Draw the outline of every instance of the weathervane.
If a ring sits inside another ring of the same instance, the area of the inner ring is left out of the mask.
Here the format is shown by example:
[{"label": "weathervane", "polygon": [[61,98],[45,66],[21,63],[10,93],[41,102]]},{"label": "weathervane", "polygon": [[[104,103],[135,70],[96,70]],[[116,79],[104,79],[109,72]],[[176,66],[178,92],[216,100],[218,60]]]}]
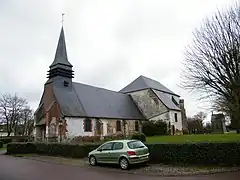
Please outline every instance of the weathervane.
[{"label": "weathervane", "polygon": [[62,27],[63,25],[64,19],[63,15],[64,17],[65,13],[62,13]]}]

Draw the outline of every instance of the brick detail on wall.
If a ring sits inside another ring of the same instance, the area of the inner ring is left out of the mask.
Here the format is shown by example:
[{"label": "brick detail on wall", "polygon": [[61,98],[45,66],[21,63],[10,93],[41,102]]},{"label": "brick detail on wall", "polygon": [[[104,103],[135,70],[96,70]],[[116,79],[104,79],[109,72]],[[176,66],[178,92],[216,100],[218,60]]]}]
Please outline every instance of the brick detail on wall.
[{"label": "brick detail on wall", "polygon": [[[130,135],[136,132],[135,129],[135,120],[120,120],[121,122],[121,132],[126,135]],[[110,120],[107,120],[108,128],[108,135],[116,133],[119,133],[115,130],[117,130],[117,124],[117,120],[112,119],[108,119]],[[139,129],[140,133],[141,131],[142,126],[140,122],[139,123]]]},{"label": "brick detail on wall", "polygon": [[[44,87],[43,101],[44,107],[45,121],[47,126],[49,126],[50,125],[53,118],[53,117],[56,118],[56,125],[58,125],[58,122],[61,117],[61,114],[60,107],[55,98],[53,91],[53,87],[52,83],[48,83],[50,84],[45,84]],[[64,125],[63,126],[61,131],[62,135],[65,135],[67,130],[66,126],[66,122],[62,124]],[[58,133],[56,134],[60,134],[60,130],[58,128]]]}]

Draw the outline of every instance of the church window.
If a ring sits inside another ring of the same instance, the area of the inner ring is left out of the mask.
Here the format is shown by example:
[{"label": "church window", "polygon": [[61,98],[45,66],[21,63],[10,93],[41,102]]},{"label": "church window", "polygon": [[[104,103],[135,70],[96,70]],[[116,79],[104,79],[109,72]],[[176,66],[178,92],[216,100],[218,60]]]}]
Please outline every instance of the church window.
[{"label": "church window", "polygon": [[179,122],[178,121],[177,113],[174,114],[175,118],[175,122]]},{"label": "church window", "polygon": [[87,132],[91,132],[92,130],[92,123],[90,119],[88,118],[87,117],[84,121],[84,131]]},{"label": "church window", "polygon": [[137,121],[135,121],[135,131],[139,131],[139,122]]},{"label": "church window", "polygon": [[119,121],[116,121],[116,131],[121,131],[121,121],[117,120]]}]

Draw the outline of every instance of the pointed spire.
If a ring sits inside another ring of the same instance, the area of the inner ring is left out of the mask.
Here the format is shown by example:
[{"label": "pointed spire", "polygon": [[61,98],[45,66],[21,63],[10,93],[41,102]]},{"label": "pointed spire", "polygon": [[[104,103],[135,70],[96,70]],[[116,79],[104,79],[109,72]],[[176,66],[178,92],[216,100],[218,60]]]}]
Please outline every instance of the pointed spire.
[{"label": "pointed spire", "polygon": [[48,67],[50,67],[50,69],[48,72],[48,78],[50,78],[58,76],[64,77],[73,78],[73,74],[72,67],[73,67],[69,61],[68,60],[66,46],[64,32],[63,26],[62,25],[61,32],[59,38],[57,47],[54,60],[52,64]]},{"label": "pointed spire", "polygon": [[58,65],[63,65],[67,66],[72,67],[72,66],[68,60],[66,46],[64,32],[64,30],[62,26],[61,31],[59,38],[56,52],[55,57],[53,62],[50,66],[51,69]]}]

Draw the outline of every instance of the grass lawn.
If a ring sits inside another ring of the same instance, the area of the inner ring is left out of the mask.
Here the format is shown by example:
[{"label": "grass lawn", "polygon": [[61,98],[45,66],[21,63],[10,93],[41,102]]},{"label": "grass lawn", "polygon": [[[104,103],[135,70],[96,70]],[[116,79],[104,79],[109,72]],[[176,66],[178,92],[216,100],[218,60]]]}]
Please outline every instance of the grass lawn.
[{"label": "grass lawn", "polygon": [[239,141],[240,143],[240,134],[236,134],[231,133],[227,134],[203,134],[187,135],[169,136],[159,136],[147,137],[147,143],[182,143],[207,142],[234,142]]}]

